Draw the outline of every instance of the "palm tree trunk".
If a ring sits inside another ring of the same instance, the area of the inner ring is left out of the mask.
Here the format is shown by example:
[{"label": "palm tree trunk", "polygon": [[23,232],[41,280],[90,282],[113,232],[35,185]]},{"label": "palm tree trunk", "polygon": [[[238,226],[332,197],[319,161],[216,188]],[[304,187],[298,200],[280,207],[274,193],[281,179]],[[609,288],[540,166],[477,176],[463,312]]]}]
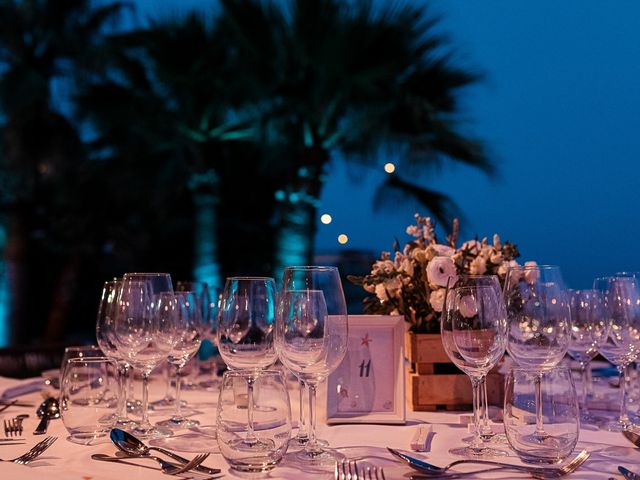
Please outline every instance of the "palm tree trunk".
[{"label": "palm tree trunk", "polygon": [[203,281],[212,287],[222,287],[222,281],[219,264],[218,253],[217,224],[217,206],[219,202],[218,193],[218,186],[219,180],[216,174],[210,171],[205,175],[194,176],[192,180],[194,206],[195,210],[194,255],[193,275],[196,281]]},{"label": "palm tree trunk", "polygon": [[312,265],[314,260],[314,240],[317,227],[316,220],[323,180],[324,165],[329,161],[329,154],[324,148],[305,148],[301,156],[302,160],[288,186],[280,205],[280,225],[276,237],[274,259],[274,275],[277,282],[281,279],[285,267],[295,265]]}]

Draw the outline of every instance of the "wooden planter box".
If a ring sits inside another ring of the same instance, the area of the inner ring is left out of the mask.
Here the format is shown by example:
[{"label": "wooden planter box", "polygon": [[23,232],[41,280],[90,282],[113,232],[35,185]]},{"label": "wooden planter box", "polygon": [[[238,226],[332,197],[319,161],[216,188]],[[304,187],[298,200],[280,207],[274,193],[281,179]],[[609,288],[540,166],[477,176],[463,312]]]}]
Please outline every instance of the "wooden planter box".
[{"label": "wooden planter box", "polygon": [[[407,376],[408,382],[408,391],[411,396],[414,411],[457,410],[470,410],[472,406],[472,391],[469,377],[458,369],[450,360],[442,346],[440,334],[420,334],[408,333],[408,348],[411,370]],[[503,375],[492,371],[487,377],[487,389],[489,404],[494,405],[502,405],[503,400],[504,382]]]}]

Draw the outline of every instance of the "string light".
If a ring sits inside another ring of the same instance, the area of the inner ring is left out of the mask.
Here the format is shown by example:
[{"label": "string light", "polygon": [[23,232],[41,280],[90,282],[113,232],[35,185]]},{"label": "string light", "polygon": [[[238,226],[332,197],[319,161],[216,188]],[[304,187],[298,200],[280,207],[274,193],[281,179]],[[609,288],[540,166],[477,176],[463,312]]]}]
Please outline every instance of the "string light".
[{"label": "string light", "polygon": [[338,237],[338,243],[339,243],[343,245],[347,243],[348,241],[348,236],[345,234],[340,234]]},{"label": "string light", "polygon": [[389,174],[393,173],[396,169],[396,167],[393,163],[389,162],[385,164],[384,167],[385,172]]},{"label": "string light", "polygon": [[321,215],[320,220],[323,224],[327,225],[331,223],[332,221],[332,217],[330,214],[326,214]]}]

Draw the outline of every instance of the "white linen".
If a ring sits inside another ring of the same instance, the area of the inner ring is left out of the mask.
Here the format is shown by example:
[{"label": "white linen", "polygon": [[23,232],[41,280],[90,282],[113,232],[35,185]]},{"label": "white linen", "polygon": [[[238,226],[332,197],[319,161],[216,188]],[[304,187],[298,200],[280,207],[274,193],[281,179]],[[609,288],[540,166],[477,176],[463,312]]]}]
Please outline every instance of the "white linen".
[{"label": "white linen", "polygon": [[[414,412],[408,407],[408,423],[403,426],[381,425],[346,425],[328,426],[324,424],[324,400],[322,394],[318,400],[320,415],[318,423],[319,437],[329,441],[330,445],[350,459],[358,459],[362,465],[370,464],[384,467],[387,480],[409,478],[410,469],[392,458],[386,451],[385,446],[410,451],[411,441],[419,424],[431,424],[433,431],[428,452],[410,453],[438,465],[443,465],[456,459],[447,452],[451,447],[461,444],[461,439],[469,434],[467,426],[460,423],[460,414],[445,412]],[[0,462],[0,480],[26,480],[39,477],[55,480],[112,480],[117,478],[136,480],[167,480],[167,476],[156,470],[157,466],[151,459],[134,459],[141,467],[94,461],[90,456],[95,453],[114,455],[117,449],[108,440],[93,446],[77,445],[66,440],[67,433],[61,420],[52,420],[47,435],[58,435],[58,441],[37,460],[26,466]],[[640,472],[640,450],[634,448],[619,433],[581,429],[578,449],[587,448],[593,455],[582,468],[567,478],[583,479],[622,478],[617,472],[617,464]],[[194,431],[180,431],[182,439],[189,441],[187,451],[179,451],[183,456],[191,458],[198,449],[214,452],[205,462],[207,466],[221,468],[228,478],[247,478],[229,471],[226,463],[218,451],[216,439],[198,434]],[[194,417],[201,421],[202,431],[209,432],[215,423],[215,405],[218,396],[215,392],[185,391],[184,396]],[[31,416],[24,421],[26,445],[0,446],[0,458],[7,459],[20,455],[44,437],[31,435],[38,421],[33,408],[13,406],[0,414],[0,420],[27,412]],[[293,463],[288,455],[284,462],[267,476],[271,479],[333,479],[333,472],[303,468]],[[512,471],[503,471],[470,478],[490,478],[513,479],[529,477]],[[23,382],[0,377],[0,392]],[[43,397],[38,392],[19,397],[23,401],[39,404]],[[164,392],[161,382],[153,382],[152,399],[160,398]],[[152,412],[151,420],[156,421],[167,418],[172,410],[164,410]],[[179,478],[203,479],[207,476],[190,472]],[[152,443],[175,446],[176,440],[169,439]],[[292,407],[297,408],[297,392],[292,394]],[[503,460],[517,463],[521,463],[513,456]],[[476,465],[465,467],[466,471],[479,469]]]}]

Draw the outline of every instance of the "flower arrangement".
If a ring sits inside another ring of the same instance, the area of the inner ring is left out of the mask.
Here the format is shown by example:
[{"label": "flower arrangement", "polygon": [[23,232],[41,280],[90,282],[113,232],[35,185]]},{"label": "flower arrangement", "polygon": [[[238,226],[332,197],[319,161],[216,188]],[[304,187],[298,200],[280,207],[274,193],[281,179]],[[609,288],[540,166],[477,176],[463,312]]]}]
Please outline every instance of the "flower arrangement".
[{"label": "flower arrangement", "polygon": [[448,277],[463,274],[496,274],[503,285],[508,268],[519,264],[514,260],[520,256],[516,245],[508,242],[501,243],[499,236],[495,233],[490,244],[486,237],[479,241],[475,239],[464,242],[460,247],[456,248],[459,226],[457,218],[453,222],[452,233],[448,236],[446,244],[437,243],[435,228],[429,217],[422,217],[416,213],[416,224],[407,227],[406,232],[415,238],[400,251],[396,241],[393,259],[390,252],[382,252],[380,259],[373,264],[371,273],[363,277],[349,276],[349,280],[361,286],[372,295],[363,300],[365,312],[371,314],[383,314],[404,315],[406,321],[411,324],[410,329],[417,333],[439,333],[440,316],[443,306]]}]

